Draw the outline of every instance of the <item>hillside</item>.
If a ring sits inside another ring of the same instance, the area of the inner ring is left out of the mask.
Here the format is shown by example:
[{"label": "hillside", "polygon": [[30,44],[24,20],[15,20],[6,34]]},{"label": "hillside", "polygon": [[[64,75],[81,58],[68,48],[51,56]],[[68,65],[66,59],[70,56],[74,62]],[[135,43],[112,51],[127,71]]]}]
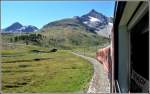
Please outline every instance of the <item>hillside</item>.
[{"label": "hillside", "polygon": [[94,32],[88,31],[84,26],[84,25],[77,20],[75,19],[64,19],[62,20],[50,23],[44,26],[41,33],[39,33],[47,37],[49,39],[47,39],[49,43],[54,45],[54,41],[55,43],[55,45],[59,46],[63,46],[65,47],[70,46],[68,47],[73,46],[88,46],[101,45],[99,44],[104,43],[108,41],[108,39],[98,35]]},{"label": "hillside", "polygon": [[96,11],[97,10],[91,9],[93,10],[89,11],[90,12],[86,14],[81,16],[82,17],[76,16],[75,16],[72,18],[68,18],[52,22],[48,23],[49,24],[44,25],[42,29],[49,28],[56,28],[57,26],[58,30],[60,28],[66,28],[68,27],[69,29],[76,30],[80,29],[81,30],[82,28],[82,31],[90,32],[95,33],[101,36],[103,36],[109,38],[111,29],[112,29],[113,24],[111,23],[113,23],[113,19],[112,17],[108,17],[104,15],[103,14]]},{"label": "hillside", "polygon": [[[52,48],[69,49],[73,49],[76,47],[87,47],[98,46],[106,44],[109,42],[108,35],[109,37],[112,26],[112,18],[106,16],[101,13],[96,12],[98,11],[92,10],[90,12],[80,17],[78,16],[76,16],[72,18],[68,18],[55,21],[45,24],[42,28],[38,30],[40,32],[21,33],[11,33],[7,35],[7,33],[4,33],[2,38],[4,42],[7,41],[7,42],[22,43],[35,45]],[[13,31],[15,32],[22,29],[19,29],[25,27],[23,26],[19,23],[15,23],[4,30]]]}]

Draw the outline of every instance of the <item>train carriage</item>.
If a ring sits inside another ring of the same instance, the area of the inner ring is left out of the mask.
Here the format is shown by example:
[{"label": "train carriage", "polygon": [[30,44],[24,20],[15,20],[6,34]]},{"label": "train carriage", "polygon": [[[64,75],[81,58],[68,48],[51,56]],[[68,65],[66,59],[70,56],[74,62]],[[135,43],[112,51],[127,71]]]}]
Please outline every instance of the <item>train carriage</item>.
[{"label": "train carriage", "polygon": [[129,93],[127,92],[135,93],[139,93],[143,92],[148,93],[149,91],[149,6],[148,1],[117,1],[115,5],[114,20],[114,26],[112,32],[112,50],[113,54],[112,61],[113,65],[112,63],[112,88],[113,86],[112,92]]}]

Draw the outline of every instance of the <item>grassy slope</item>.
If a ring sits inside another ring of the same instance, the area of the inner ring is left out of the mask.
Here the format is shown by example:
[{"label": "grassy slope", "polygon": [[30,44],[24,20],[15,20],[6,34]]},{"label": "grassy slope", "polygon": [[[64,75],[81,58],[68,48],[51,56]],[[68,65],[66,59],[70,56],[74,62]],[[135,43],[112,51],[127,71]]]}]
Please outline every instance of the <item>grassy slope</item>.
[{"label": "grassy slope", "polygon": [[80,54],[84,55],[89,57],[96,58],[96,54],[98,50],[99,49],[103,48],[109,45],[111,43],[107,42],[100,45],[96,46],[89,46],[81,47],[77,47],[73,49],[72,50],[72,51],[77,53]]},{"label": "grassy slope", "polygon": [[[109,42],[109,39],[105,38],[94,33],[92,33],[88,30],[86,28],[82,23],[77,20],[72,18],[73,19],[69,18],[71,19],[65,19],[53,22],[50,23],[44,26],[45,27],[41,29],[41,32],[36,32],[42,36],[42,38],[38,38],[36,37],[34,38],[38,41],[31,40],[35,37],[31,38],[27,38],[30,45],[31,44],[52,48],[65,49],[69,50],[72,49],[77,49],[83,47],[87,47],[94,48],[95,50],[95,46],[99,46],[103,45],[108,42]],[[5,36],[6,35],[2,36],[2,40],[6,40],[4,41],[10,40],[11,37],[18,36],[16,35],[12,36],[14,35],[9,36],[7,35]],[[15,41],[15,43],[25,43],[26,40],[19,39],[18,41]],[[11,40],[16,40],[16,38],[12,38]],[[26,37],[28,36],[32,37],[29,35],[25,35]],[[24,37],[23,34],[22,37]]]},{"label": "grassy slope", "polygon": [[[11,47],[5,47],[5,50],[2,51],[2,75],[2,88],[3,92],[68,92],[83,91],[86,89],[91,78],[93,73],[93,68],[91,64],[87,63],[88,61],[85,60],[70,53],[66,51],[59,51],[55,53],[32,53],[31,50],[35,49],[39,50],[43,50],[44,49],[39,47],[33,46],[25,46],[21,45],[19,46],[15,46],[15,49],[12,51],[7,49],[11,49]],[[19,62],[15,62],[11,63],[10,61],[17,61],[21,59],[24,60],[32,60],[29,62],[23,61]],[[41,58],[43,58],[41,57],[47,58],[49,59],[36,61],[33,59]],[[5,62],[9,61],[9,63],[4,63],[5,60]],[[44,48],[45,51],[48,50]]]},{"label": "grassy slope", "polygon": [[49,29],[48,28],[45,32],[41,32],[42,35],[46,36],[46,38],[43,43],[45,44],[49,44],[47,43],[51,44],[48,46],[52,47],[56,46],[54,47],[65,49],[65,48],[68,49],[73,49],[77,47],[81,47],[85,46],[83,47],[89,46],[87,47],[91,46],[90,47],[97,45],[102,45],[109,41],[108,39],[100,36],[93,33],[88,32],[84,31],[85,32],[79,31],[73,31],[70,29],[63,29],[59,30],[55,29],[58,27]]}]

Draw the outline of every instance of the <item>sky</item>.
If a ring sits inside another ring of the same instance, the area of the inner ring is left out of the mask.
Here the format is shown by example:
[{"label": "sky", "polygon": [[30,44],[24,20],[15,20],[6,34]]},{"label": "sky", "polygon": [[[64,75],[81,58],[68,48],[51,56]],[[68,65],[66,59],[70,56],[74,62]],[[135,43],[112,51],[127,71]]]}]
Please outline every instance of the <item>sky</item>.
[{"label": "sky", "polygon": [[88,13],[90,10],[95,9],[96,11],[101,13],[107,16],[111,16],[113,17],[115,2],[116,1],[2,1],[1,6],[1,27],[2,29],[7,27],[15,22],[19,22],[23,25],[33,25],[39,28],[40,28],[44,27],[42,26],[50,22],[66,18],[71,18],[75,16],[81,16]]}]

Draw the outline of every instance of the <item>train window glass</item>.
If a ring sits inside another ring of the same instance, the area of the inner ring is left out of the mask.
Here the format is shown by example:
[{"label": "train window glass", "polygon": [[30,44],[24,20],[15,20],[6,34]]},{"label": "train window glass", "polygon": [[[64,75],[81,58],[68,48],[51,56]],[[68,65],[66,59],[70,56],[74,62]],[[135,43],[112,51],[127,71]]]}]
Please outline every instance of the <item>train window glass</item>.
[{"label": "train window glass", "polygon": [[146,83],[148,83],[149,75],[149,34],[148,30],[149,22],[148,17],[149,19],[148,12],[139,22],[131,31],[130,35],[131,43],[130,41],[131,51],[130,49],[131,53],[131,75],[130,79],[131,77],[130,84],[131,86],[130,91],[133,92],[148,92],[148,86],[150,86]]}]

